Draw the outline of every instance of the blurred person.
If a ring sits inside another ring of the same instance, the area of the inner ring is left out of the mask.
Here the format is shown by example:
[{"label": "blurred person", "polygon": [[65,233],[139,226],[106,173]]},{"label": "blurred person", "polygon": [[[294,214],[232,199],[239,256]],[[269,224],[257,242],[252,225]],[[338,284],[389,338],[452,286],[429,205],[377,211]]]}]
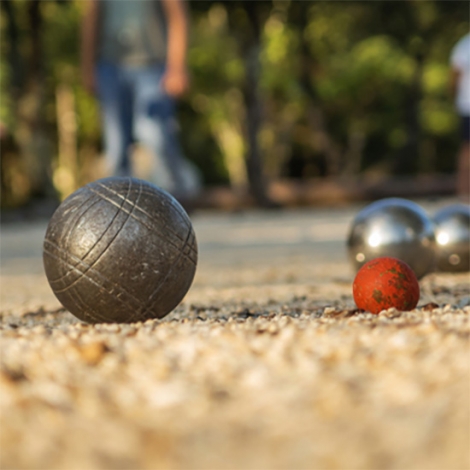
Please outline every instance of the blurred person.
[{"label": "blurred person", "polygon": [[452,69],[451,84],[453,94],[455,98],[457,111],[461,117],[462,135],[462,142],[459,150],[457,167],[458,171],[457,186],[457,190],[459,197],[465,202],[470,202],[470,33],[459,40],[452,50],[451,57],[451,65]]},{"label": "blurred person", "polygon": [[182,0],[89,0],[82,27],[82,79],[87,90],[91,93],[96,93],[101,107],[106,158],[105,163],[107,175],[123,176],[132,175],[130,156],[131,146],[135,140],[152,152],[156,169],[148,179],[171,193],[181,201],[187,203],[200,190],[200,177],[194,166],[183,156],[178,137],[175,100],[187,91],[189,83],[186,61],[188,23],[185,6]]}]

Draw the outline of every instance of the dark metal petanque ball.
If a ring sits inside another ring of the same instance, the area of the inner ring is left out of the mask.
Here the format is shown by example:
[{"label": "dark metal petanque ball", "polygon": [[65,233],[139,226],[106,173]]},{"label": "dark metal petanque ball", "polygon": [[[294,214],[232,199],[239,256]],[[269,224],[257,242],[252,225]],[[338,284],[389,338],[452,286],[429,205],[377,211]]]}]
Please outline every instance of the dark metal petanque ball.
[{"label": "dark metal petanque ball", "polygon": [[114,177],[95,181],[81,188],[64,200],[50,220],[45,237],[43,258],[46,275],[53,292],[64,307],[81,320],[92,323],[103,322],[135,322],[165,316],[179,304],[191,286],[197,265],[197,244],[190,219],[182,207],[171,195],[151,184],[134,178],[120,178]]}]

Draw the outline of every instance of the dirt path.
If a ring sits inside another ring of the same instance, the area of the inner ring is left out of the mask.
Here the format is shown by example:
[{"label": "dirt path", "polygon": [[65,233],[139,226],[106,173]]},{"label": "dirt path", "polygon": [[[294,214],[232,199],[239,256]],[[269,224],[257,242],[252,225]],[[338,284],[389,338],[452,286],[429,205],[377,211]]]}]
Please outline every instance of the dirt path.
[{"label": "dirt path", "polygon": [[405,313],[392,310],[376,315],[355,312],[351,294],[352,273],[344,255],[344,238],[355,209],[329,211],[300,211],[278,214],[253,213],[233,215],[196,214],[194,222],[200,245],[200,262],[194,285],[182,304],[165,319],[127,325],[85,325],[60,308],[42,274],[40,255],[44,224],[2,228],[0,416],[0,465],[6,469],[295,469],[470,469],[468,446],[470,438],[470,375],[469,336],[470,292],[468,275],[432,274],[421,281],[422,295],[417,310]]}]

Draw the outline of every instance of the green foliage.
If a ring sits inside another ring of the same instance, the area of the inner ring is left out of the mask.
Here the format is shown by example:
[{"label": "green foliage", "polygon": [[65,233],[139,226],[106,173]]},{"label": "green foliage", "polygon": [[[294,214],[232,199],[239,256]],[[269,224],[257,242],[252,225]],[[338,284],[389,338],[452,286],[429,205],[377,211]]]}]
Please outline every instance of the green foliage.
[{"label": "green foliage", "polygon": [[[459,141],[458,121],[448,87],[449,73],[449,54],[456,41],[467,32],[469,8],[467,2],[331,2],[323,1],[299,2],[293,1],[256,2],[256,8],[248,14],[248,2],[208,1],[189,2],[191,25],[191,42],[188,57],[193,86],[179,107],[183,146],[189,158],[200,167],[208,184],[225,183],[242,184],[246,178],[243,168],[246,112],[242,91],[245,84],[245,50],[252,37],[248,19],[255,10],[261,25],[260,72],[259,91],[263,105],[263,122],[259,136],[265,167],[274,177],[299,176],[347,170],[354,136],[360,135],[363,143],[359,150],[357,171],[363,172],[381,167],[393,172],[393,163],[407,152],[421,152],[413,171],[449,171],[454,169],[454,156]],[[55,102],[55,90],[59,84],[66,83],[74,89],[79,145],[99,148],[101,129],[96,101],[81,88],[79,68],[79,36],[84,4],[81,0],[41,2],[44,82],[46,101],[42,115],[52,141],[57,140]],[[0,62],[0,118],[14,133],[17,115],[17,102],[26,86],[13,78],[7,16],[2,8],[1,22],[2,38]],[[26,76],[32,47],[29,28],[28,2],[12,0],[18,31],[16,49],[22,61],[22,75]],[[311,127],[312,110],[321,112],[323,122],[322,131],[341,160],[337,170],[327,162],[331,157],[318,143],[318,130]],[[289,162],[295,159],[300,162],[296,171],[289,170]],[[418,142],[413,150],[409,145],[418,131]],[[442,158],[434,160],[426,155],[443,152]],[[15,87],[21,93],[11,94]]]},{"label": "green foliage", "polygon": [[7,127],[11,128],[13,124],[13,117],[11,111],[10,111],[13,105],[11,96],[8,85],[11,79],[10,76],[10,70],[5,60],[5,56],[2,54],[0,57],[0,122]]}]

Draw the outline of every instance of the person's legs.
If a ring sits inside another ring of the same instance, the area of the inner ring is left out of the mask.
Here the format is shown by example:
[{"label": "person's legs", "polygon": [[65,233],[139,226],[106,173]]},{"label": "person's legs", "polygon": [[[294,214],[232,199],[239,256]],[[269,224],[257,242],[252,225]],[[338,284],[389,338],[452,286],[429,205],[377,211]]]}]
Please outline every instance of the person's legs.
[{"label": "person's legs", "polygon": [[470,202],[470,117],[466,116],[462,118],[462,133],[463,141],[459,152],[457,166],[458,175],[457,182],[457,192],[459,197],[463,202],[468,203]]},{"label": "person's legs", "polygon": [[126,176],[131,174],[129,154],[129,149],[132,142],[132,115],[133,111],[132,106],[132,98],[131,89],[122,70],[118,67],[112,64],[102,62],[97,65],[98,89],[98,97],[100,101],[103,127],[106,158],[106,172],[108,176]]},{"label": "person's legs", "polygon": [[171,180],[164,187],[178,197],[185,197],[187,191],[184,173],[185,160],[182,154],[178,139],[175,111],[175,104],[172,98],[168,96],[162,88],[161,81],[164,71],[163,66],[151,66],[134,70],[134,91],[135,95],[134,108],[134,133],[137,141],[141,143],[158,158],[159,158]]}]

